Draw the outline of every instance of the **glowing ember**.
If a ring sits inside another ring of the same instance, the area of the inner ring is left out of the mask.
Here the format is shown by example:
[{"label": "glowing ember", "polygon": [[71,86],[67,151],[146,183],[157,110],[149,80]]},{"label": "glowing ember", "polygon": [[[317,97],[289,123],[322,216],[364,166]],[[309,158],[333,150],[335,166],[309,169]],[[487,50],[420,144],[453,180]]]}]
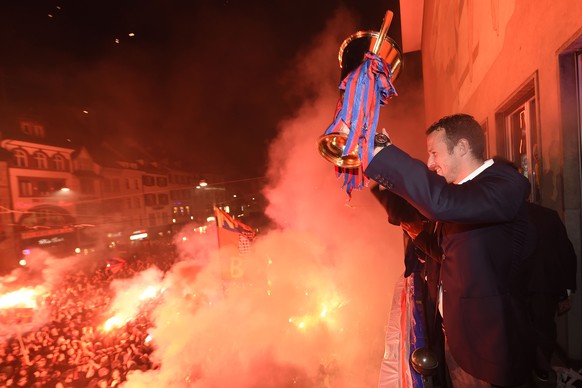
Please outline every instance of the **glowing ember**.
[{"label": "glowing ember", "polygon": [[[337,295],[333,295],[326,300],[319,303],[319,313],[308,314],[297,317],[290,317],[288,321],[300,330],[304,330],[324,323],[326,326],[331,327],[335,324],[334,313],[347,303],[347,302]],[[310,294],[307,291],[306,296]]]},{"label": "glowing ember", "polygon": [[156,297],[159,291],[160,291],[160,287],[158,286],[148,286],[142,293],[139,298],[139,300],[151,299],[152,298]]},{"label": "glowing ember", "polygon": [[31,288],[23,288],[16,291],[11,292],[0,296],[0,309],[4,309],[17,307],[32,308],[36,308],[37,306],[36,297],[37,299],[38,294],[36,290]]},{"label": "glowing ember", "polygon": [[133,320],[145,309],[152,306],[149,302],[156,299],[165,291],[160,282],[161,272],[152,270],[150,271],[145,271],[140,274],[143,278],[139,281],[134,280],[134,284],[125,284],[122,282],[116,286],[124,291],[118,294],[113,302],[109,312],[113,317],[106,321],[102,328],[106,332],[116,327],[120,327]]},{"label": "glowing ember", "polygon": [[108,319],[103,326],[103,330],[108,331],[116,327],[120,327],[125,323],[123,319],[122,318],[118,316],[114,316],[114,317]]}]

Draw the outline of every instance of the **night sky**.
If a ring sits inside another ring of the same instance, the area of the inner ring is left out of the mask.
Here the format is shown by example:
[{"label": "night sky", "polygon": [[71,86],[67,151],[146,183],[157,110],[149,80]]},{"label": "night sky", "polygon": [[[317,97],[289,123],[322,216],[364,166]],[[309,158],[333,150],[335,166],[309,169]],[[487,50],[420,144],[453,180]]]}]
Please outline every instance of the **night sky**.
[{"label": "night sky", "polygon": [[[263,176],[266,168],[268,143],[275,137],[278,123],[293,114],[304,98],[293,90],[294,81],[290,71],[338,7],[347,7],[359,29],[379,29],[386,9],[396,10],[397,1],[321,0],[280,1],[226,0],[207,1],[117,0],[70,0],[52,1],[7,0],[2,2],[0,17],[0,113],[4,115],[31,115],[40,119],[53,136],[70,137],[78,143],[127,140],[138,141],[154,154],[183,160],[195,172],[219,173],[229,179],[243,179]],[[396,19],[391,30],[398,27]]]}]

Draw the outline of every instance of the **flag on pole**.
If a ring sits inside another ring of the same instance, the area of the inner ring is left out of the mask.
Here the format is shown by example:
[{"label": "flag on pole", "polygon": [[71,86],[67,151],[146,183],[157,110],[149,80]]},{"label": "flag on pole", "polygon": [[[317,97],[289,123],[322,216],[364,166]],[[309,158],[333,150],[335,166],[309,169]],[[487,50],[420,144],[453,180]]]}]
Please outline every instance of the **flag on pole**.
[{"label": "flag on pole", "polygon": [[245,275],[245,266],[244,257],[248,255],[251,251],[251,244],[255,234],[253,228],[232,218],[229,214],[216,207],[214,208],[217,225],[218,242],[223,270],[223,278],[226,280],[241,280]]},{"label": "flag on pole", "polygon": [[219,248],[230,245],[237,246],[241,254],[246,254],[250,252],[250,246],[255,234],[253,228],[232,218],[229,214],[215,206],[214,210],[218,228],[218,240]]}]

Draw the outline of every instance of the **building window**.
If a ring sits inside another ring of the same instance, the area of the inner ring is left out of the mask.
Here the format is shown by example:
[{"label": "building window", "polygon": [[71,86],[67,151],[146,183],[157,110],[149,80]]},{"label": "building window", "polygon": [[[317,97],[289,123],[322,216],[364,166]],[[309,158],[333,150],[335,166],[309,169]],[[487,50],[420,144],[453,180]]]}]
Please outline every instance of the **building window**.
[{"label": "building window", "polygon": [[149,216],[149,226],[151,227],[156,226],[156,214],[154,213],[150,213]]},{"label": "building window", "polygon": [[92,163],[90,159],[86,158],[81,158],[77,160],[77,167],[79,170],[86,171],[91,171],[92,169]]},{"label": "building window", "polygon": [[80,181],[80,189],[81,193],[86,194],[95,194],[95,189],[94,180],[89,178],[80,178],[79,183]]},{"label": "building window", "polygon": [[144,200],[145,206],[154,206],[158,203],[156,203],[156,198],[155,194],[144,194]]},{"label": "building window", "polygon": [[540,152],[537,104],[535,88],[537,78],[535,76],[516,92],[496,115],[498,144],[498,152],[513,163],[524,176],[529,180],[531,187],[531,201],[539,202],[541,194],[540,181],[542,169],[542,164]]},{"label": "building window", "polygon": [[134,200],[135,209],[136,208],[141,208],[141,201],[139,197],[135,197]]},{"label": "building window", "polygon": [[65,169],[65,159],[62,155],[58,154],[55,154],[53,157],[54,167],[55,165],[55,170],[62,171],[66,170]]},{"label": "building window", "polygon": [[108,193],[111,192],[111,180],[107,178],[104,178],[103,181],[102,188],[104,193]]},{"label": "building window", "polygon": [[143,185],[146,186],[154,186],[155,184],[155,178],[152,176],[148,175],[144,175],[142,178]]},{"label": "building window", "polygon": [[168,205],[169,201],[169,199],[168,194],[158,194],[158,204],[161,205]]},{"label": "building window", "polygon": [[65,180],[51,180],[31,178],[18,178],[19,195],[22,197],[44,197],[52,195],[63,187],[65,187]]},{"label": "building window", "polygon": [[163,187],[167,186],[168,185],[168,181],[167,178],[163,177],[157,177],[156,181],[158,186]]},{"label": "building window", "polygon": [[32,182],[31,181],[23,180],[19,180],[19,195],[22,197],[28,197],[33,196]]},{"label": "building window", "polygon": [[48,160],[47,155],[42,152],[38,151],[33,154],[33,158],[35,162],[35,167],[39,169],[47,169],[48,167]]},{"label": "building window", "polygon": [[112,192],[117,193],[118,193],[121,191],[120,187],[120,183],[119,179],[115,178],[113,178],[111,182],[112,182]]},{"label": "building window", "polygon": [[15,160],[15,165],[18,167],[28,167],[28,155],[24,150],[20,149],[14,149],[13,153]]}]

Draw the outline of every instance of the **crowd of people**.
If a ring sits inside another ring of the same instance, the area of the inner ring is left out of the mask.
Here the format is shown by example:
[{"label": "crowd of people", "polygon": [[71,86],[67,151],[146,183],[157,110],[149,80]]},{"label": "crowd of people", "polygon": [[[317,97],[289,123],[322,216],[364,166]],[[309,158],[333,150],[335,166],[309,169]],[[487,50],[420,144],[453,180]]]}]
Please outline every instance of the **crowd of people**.
[{"label": "crowd of people", "polygon": [[[10,326],[12,335],[0,339],[0,387],[54,387],[58,388],[79,387],[116,387],[124,382],[128,373],[133,370],[144,371],[159,367],[149,358],[152,351],[147,332],[151,325],[147,312],[143,312],[123,326],[107,330],[103,326],[107,309],[114,296],[109,286],[114,279],[131,278],[137,273],[155,265],[162,271],[166,271],[172,266],[174,256],[166,249],[161,254],[135,255],[117,262],[114,269],[107,261],[95,269],[77,271],[65,275],[62,282],[42,298],[38,314],[42,310],[46,315],[41,324],[25,332],[27,325],[22,320],[32,317],[7,317],[5,311],[3,324]],[[16,331],[19,327],[23,328],[21,332]]]}]

